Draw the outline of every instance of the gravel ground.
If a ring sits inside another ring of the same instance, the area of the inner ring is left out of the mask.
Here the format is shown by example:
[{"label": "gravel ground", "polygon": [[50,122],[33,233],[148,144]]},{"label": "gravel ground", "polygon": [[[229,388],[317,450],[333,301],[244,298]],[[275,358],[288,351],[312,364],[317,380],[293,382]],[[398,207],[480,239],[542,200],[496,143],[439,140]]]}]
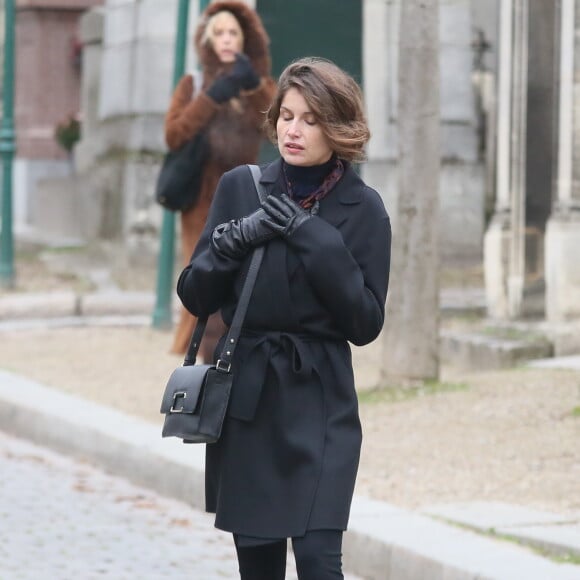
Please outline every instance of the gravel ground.
[{"label": "gravel ground", "polygon": [[[580,512],[580,372],[539,369],[519,369],[507,371],[457,375],[445,368],[442,379],[459,386],[453,391],[440,385],[411,397],[380,393],[361,392],[361,414],[364,432],[364,443],[357,492],[404,507],[413,508],[446,502],[486,500],[501,501],[564,513]],[[0,332],[0,368],[13,371],[48,385],[113,407],[161,425],[159,405],[167,377],[182,359],[167,353],[171,335],[148,328],[91,328],[81,327],[47,330],[14,330]],[[378,341],[368,347],[354,349],[355,369],[359,385],[367,388],[378,379],[369,372],[379,355]]]}]

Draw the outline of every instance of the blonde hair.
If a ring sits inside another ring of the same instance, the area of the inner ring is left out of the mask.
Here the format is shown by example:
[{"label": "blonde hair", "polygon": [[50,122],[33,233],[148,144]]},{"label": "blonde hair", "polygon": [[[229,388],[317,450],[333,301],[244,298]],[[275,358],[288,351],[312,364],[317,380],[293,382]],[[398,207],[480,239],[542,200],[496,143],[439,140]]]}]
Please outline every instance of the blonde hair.
[{"label": "blonde hair", "polygon": [[225,14],[232,16],[237,22],[239,27],[242,40],[242,47],[244,44],[245,39],[244,36],[244,32],[241,24],[235,14],[228,10],[222,10],[217,12],[208,18],[201,40],[201,45],[211,44],[215,34],[215,29],[219,21]]},{"label": "blonde hair", "polygon": [[271,140],[276,144],[277,138],[276,128],[283,99],[289,89],[296,88],[303,97],[319,122],[321,129],[332,149],[338,157],[347,161],[360,161],[365,158],[364,147],[370,138],[370,133],[365,115],[361,89],[351,76],[329,60],[316,57],[307,57],[295,61],[288,65],[279,78],[277,93],[268,111],[265,126]]}]

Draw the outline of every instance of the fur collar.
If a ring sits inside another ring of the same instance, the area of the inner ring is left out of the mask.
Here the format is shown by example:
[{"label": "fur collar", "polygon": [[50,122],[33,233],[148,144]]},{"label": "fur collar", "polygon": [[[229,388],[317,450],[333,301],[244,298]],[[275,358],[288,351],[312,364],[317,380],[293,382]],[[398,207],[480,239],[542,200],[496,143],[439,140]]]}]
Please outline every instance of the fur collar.
[{"label": "fur collar", "polygon": [[269,52],[269,38],[257,13],[242,1],[231,0],[211,2],[203,13],[194,37],[195,45],[204,77],[204,86],[208,85],[221,73],[227,70],[228,66],[221,63],[212,48],[206,44],[202,46],[201,41],[209,17],[223,10],[231,12],[239,21],[244,34],[244,52],[250,59],[259,77],[269,76],[271,71],[271,60]]}]

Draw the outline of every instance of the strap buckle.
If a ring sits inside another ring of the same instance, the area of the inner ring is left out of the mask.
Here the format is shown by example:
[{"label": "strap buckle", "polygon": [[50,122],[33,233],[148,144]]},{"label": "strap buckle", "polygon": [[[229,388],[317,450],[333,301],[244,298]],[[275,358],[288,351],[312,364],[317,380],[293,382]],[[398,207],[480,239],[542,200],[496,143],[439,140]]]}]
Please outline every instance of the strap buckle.
[{"label": "strap buckle", "polygon": [[216,364],[216,370],[222,372],[229,373],[231,368],[231,363],[218,359],[217,363]]}]

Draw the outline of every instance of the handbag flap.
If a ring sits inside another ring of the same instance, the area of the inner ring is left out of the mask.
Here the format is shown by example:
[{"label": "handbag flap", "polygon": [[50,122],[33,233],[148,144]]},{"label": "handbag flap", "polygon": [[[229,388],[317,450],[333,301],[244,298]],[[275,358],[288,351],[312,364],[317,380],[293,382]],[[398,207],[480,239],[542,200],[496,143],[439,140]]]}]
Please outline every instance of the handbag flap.
[{"label": "handbag flap", "polygon": [[193,413],[196,409],[202,388],[205,381],[206,374],[209,369],[214,368],[213,365],[190,365],[176,368],[169,378],[162,400],[160,412],[165,414],[170,412]]}]

